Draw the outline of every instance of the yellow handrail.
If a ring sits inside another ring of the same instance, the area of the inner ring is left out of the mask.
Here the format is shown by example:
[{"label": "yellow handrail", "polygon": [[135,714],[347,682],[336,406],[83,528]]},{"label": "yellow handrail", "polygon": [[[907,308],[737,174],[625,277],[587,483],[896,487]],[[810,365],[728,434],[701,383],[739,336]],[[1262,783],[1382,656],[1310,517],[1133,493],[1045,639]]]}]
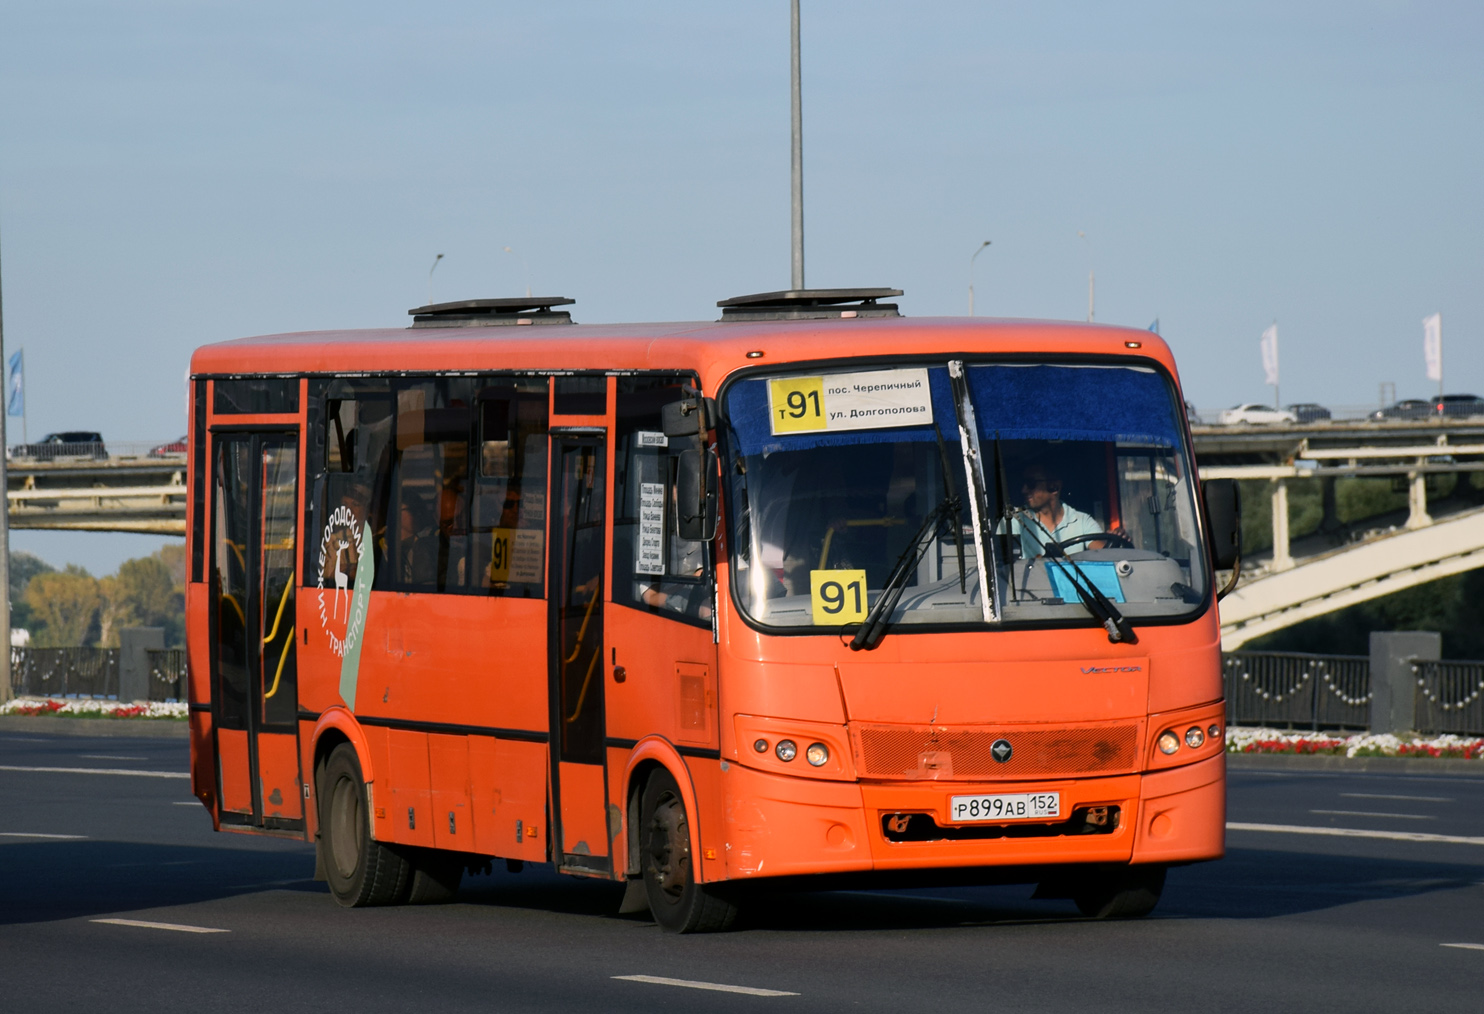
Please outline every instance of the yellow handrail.
[{"label": "yellow handrail", "polygon": [[601,656],[601,652],[594,652],[576,703],[574,713],[565,720],[568,725],[574,723],[579,717],[597,664]]},{"label": "yellow handrail", "polygon": [[276,637],[283,614],[293,586],[293,580],[289,579],[286,583],[277,611],[274,623],[271,632],[263,638],[263,645],[271,643]]},{"label": "yellow handrail", "polygon": [[220,597],[231,604],[238,614],[241,621],[245,627],[245,614],[242,607],[230,593],[223,592]]},{"label": "yellow handrail", "polygon": [[277,667],[274,680],[271,688],[264,696],[264,701],[273,697],[277,690],[289,651],[293,648],[295,640],[292,636],[287,639]]},{"label": "yellow handrail", "polygon": [[[898,517],[885,517],[877,519],[851,519],[844,522],[844,527],[888,527],[906,524],[906,520]],[[826,570],[832,539],[838,525],[831,525],[827,530],[824,540],[818,569]]]},{"label": "yellow handrail", "polygon": [[601,595],[601,580],[596,586],[586,611],[583,622],[577,634],[575,646],[572,654],[564,660],[564,665],[573,662],[579,653],[595,606]]}]

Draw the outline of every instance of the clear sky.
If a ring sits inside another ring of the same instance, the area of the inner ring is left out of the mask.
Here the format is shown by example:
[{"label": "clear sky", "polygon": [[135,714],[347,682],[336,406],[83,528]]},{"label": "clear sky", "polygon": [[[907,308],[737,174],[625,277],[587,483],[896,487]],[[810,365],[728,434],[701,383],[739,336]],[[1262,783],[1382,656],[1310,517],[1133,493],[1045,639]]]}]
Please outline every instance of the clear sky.
[{"label": "clear sky", "polygon": [[[100,429],[110,441],[167,441],[185,431],[183,377],[193,347],[242,335],[346,326],[405,326],[407,309],[426,301],[435,253],[434,300],[537,293],[573,296],[578,321],[714,319],[716,299],[789,285],[788,4],[501,2],[337,3],[8,0],[0,8],[0,241],[6,350],[26,349],[28,430]],[[1084,319],[1090,270],[1096,271],[1098,320],[1143,327],[1156,318],[1178,355],[1188,396],[1202,408],[1273,398],[1261,372],[1257,338],[1274,319],[1280,324],[1283,400],[1373,405],[1385,380],[1403,397],[1425,395],[1421,318],[1442,312],[1447,388],[1484,394],[1484,208],[1484,5],[1476,3],[1007,3],[802,0],[807,280],[811,286],[897,286],[906,315],[965,314],[970,254],[987,238],[975,275],[978,314]],[[157,539],[16,534],[13,545],[104,573]]]}]

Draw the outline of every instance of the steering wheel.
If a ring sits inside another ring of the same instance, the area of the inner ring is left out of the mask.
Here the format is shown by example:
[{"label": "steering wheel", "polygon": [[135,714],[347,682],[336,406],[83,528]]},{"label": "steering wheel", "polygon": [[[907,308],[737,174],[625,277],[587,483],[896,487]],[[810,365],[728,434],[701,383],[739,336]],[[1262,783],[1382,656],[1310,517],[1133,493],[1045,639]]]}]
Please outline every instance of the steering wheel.
[{"label": "steering wheel", "polygon": [[1107,541],[1121,544],[1122,547],[1131,549],[1136,548],[1132,540],[1125,533],[1105,531],[1076,536],[1060,541],[1061,546],[1065,549],[1078,544],[1096,541]]}]

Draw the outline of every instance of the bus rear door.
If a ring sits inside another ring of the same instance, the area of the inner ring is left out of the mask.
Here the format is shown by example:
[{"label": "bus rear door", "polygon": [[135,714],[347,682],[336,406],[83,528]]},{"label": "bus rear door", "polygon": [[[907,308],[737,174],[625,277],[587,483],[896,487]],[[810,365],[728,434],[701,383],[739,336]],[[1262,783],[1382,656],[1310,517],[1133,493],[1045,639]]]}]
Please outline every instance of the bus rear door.
[{"label": "bus rear door", "polygon": [[304,816],[297,736],[297,679],[295,652],[295,567],[298,556],[297,493],[299,470],[297,435],[294,431],[233,429],[214,431],[211,654],[212,711],[216,742],[219,817],[221,824],[302,830]]}]

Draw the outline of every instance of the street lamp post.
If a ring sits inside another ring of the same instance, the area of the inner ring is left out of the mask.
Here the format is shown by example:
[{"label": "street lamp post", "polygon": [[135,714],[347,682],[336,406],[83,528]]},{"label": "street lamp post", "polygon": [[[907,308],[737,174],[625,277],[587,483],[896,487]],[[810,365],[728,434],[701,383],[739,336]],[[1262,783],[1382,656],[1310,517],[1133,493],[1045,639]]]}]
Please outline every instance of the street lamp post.
[{"label": "street lamp post", "polygon": [[973,272],[974,266],[974,262],[979,254],[986,248],[992,244],[992,241],[986,240],[978,247],[970,259],[968,316],[973,317],[975,312],[974,307],[974,277]]}]

